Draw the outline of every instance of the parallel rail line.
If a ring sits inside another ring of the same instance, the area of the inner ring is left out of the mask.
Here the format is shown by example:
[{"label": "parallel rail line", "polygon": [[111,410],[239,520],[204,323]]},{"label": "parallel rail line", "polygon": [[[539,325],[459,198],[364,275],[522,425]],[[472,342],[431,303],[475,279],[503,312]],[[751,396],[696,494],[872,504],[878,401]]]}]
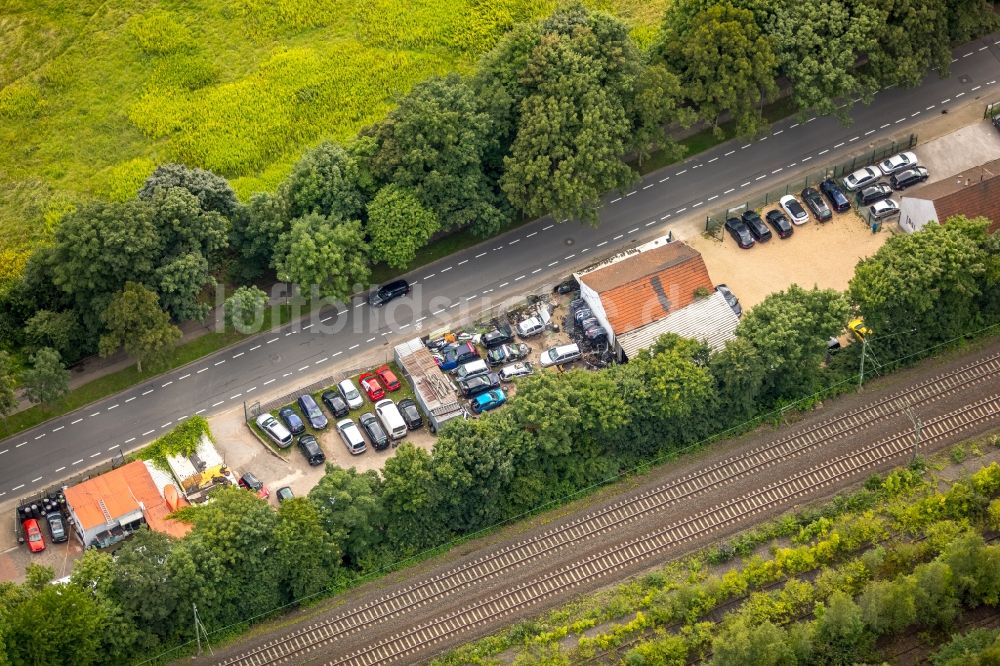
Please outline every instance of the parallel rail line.
[{"label": "parallel rail line", "polygon": [[850,436],[878,422],[894,417],[909,406],[918,403],[927,404],[1000,375],[1000,357],[998,353],[917,383],[867,405],[824,420],[789,435],[700,469],[687,475],[484,556],[324,621],[304,627],[290,634],[222,662],[222,666],[249,664],[256,666],[283,662],[305,650],[316,641],[327,643],[403,613],[530,563],[536,559],[673,506],[684,500],[839,439]]}]

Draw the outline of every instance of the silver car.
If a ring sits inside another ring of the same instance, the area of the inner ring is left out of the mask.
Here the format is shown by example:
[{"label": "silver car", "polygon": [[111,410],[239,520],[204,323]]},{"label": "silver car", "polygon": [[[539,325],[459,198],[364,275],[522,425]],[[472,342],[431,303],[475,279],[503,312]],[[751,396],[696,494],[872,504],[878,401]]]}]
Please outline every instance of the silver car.
[{"label": "silver car", "polygon": [[843,183],[846,188],[851,191],[855,191],[874,183],[882,176],[882,172],[876,167],[869,166],[858,170],[847,176],[843,179]]},{"label": "silver car", "polygon": [[892,199],[886,199],[879,201],[869,207],[869,210],[871,217],[878,219],[890,216],[899,212],[899,205]]},{"label": "silver car", "polygon": [[503,367],[498,374],[501,382],[510,382],[518,377],[531,376],[534,372],[533,365],[529,362],[518,362]]},{"label": "silver car", "polygon": [[882,173],[887,176],[905,169],[914,167],[917,163],[917,158],[914,152],[905,152],[893,156],[879,162],[878,166]]},{"label": "silver car", "polygon": [[256,420],[258,427],[281,448],[286,448],[292,444],[292,435],[290,431],[272,415],[268,413],[264,413],[259,415]]}]

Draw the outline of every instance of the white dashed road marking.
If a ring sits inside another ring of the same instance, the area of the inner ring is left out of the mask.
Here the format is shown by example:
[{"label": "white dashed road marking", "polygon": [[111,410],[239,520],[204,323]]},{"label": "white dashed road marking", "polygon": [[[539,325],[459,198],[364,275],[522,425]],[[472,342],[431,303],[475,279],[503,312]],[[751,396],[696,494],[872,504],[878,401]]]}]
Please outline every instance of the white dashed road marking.
[{"label": "white dashed road marking", "polygon": [[352,350],[357,348],[361,345],[357,344],[355,344],[348,348],[348,350]]},{"label": "white dashed road marking", "polygon": [[[155,428],[154,430],[149,430],[141,434],[143,435],[140,436],[147,436],[155,432]],[[217,404],[221,404],[221,401],[220,403]]]},{"label": "white dashed road marking", "polygon": [[687,172],[688,170],[687,168],[676,173],[675,175],[679,176]]},{"label": "white dashed road marking", "polygon": [[755,177],[755,181],[759,181],[767,177],[767,175],[765,174],[760,176],[759,175],[756,179]]},{"label": "white dashed road marking", "polygon": [[806,157],[801,160],[803,163],[812,159],[812,156],[807,156],[809,157]]},{"label": "white dashed road marking", "polygon": [[66,426],[60,426],[54,429],[50,432],[54,433],[62,430]]},{"label": "white dashed road marking", "polygon": [[71,425],[74,425],[84,420],[81,418],[79,418],[71,422]]},{"label": "white dashed road marking", "polygon": [[[132,442],[137,438],[133,437],[132,437],[128,439],[123,443],[128,444]],[[59,471],[58,469],[57,471]]]},{"label": "white dashed road marking", "polygon": [[538,232],[536,231],[529,234],[527,234],[525,238],[530,238],[536,235],[537,235]]},{"label": "white dashed road marking", "polygon": [[733,150],[731,150],[724,154],[724,157],[727,157],[735,153],[737,151]]},{"label": "white dashed road marking", "polygon": [[596,247],[601,247],[607,244],[608,242],[609,241],[604,241],[602,242],[597,244]]},{"label": "white dashed road marking", "polygon": [[123,401],[126,403],[130,402],[131,401],[136,399],[135,395]]},{"label": "white dashed road marking", "polygon": [[609,203],[616,203],[622,200],[622,197],[618,197],[614,199]]},{"label": "white dashed road marking", "polygon": [[264,386],[268,385],[276,380],[277,379],[273,378],[269,380],[268,380],[263,383]]},{"label": "white dashed road marking", "polygon": [[970,91],[975,91],[981,88],[981,85],[978,85],[970,89]]},{"label": "white dashed road marking", "polygon": [[164,388],[172,384],[173,382],[174,381],[169,381],[161,385],[161,388]]},{"label": "white dashed road marking", "polygon": [[545,231],[550,229],[554,227],[555,225],[553,224],[551,224],[547,226],[542,228],[542,231]]},{"label": "white dashed road marking", "polygon": [[217,402],[210,406],[213,407],[213,408],[222,405],[224,402],[224,400]]},{"label": "white dashed road marking", "polygon": [[829,149],[825,149],[821,151],[819,151],[818,155],[822,155],[829,152]]},{"label": "white dashed road marking", "polygon": [[224,359],[213,364],[216,366],[218,366],[225,363],[226,362]]},{"label": "white dashed road marking", "polygon": [[560,262],[557,260],[556,261],[550,262],[547,267],[551,267],[556,265]]},{"label": "white dashed road marking", "polygon": [[709,163],[709,164],[719,159],[717,155],[706,162]]},{"label": "white dashed road marking", "polygon": [[713,195],[707,199],[707,201],[711,201],[718,198],[719,195]]},{"label": "white dashed road marking", "polygon": [[962,92],[955,95],[956,100],[957,98],[962,96],[965,95],[965,92]]},{"label": "white dashed road marking", "polygon": [[837,144],[832,148],[836,149],[845,145],[845,142],[841,142]]},{"label": "white dashed road marking", "polygon": [[663,183],[669,180],[669,176],[666,176],[658,181],[659,183]]},{"label": "white dashed road marking", "polygon": [[539,273],[543,269],[539,268],[532,271],[531,272],[532,275]]}]

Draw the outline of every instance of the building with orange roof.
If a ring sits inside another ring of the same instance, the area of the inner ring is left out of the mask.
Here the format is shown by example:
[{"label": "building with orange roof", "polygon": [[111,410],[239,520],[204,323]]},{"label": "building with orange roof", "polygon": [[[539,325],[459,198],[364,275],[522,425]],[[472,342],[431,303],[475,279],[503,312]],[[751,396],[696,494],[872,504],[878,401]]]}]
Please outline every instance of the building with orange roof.
[{"label": "building with orange roof", "polygon": [[[144,461],[134,461],[104,474],[92,478],[64,490],[68,515],[77,537],[85,547],[108,547],[126,538],[146,524],[154,530],[180,538],[190,530],[190,525],[167,518],[173,510],[164,497],[165,486],[159,487]],[[170,495],[175,498],[172,503],[178,508],[188,505],[185,499],[176,497],[176,492]]]},{"label": "building with orange roof", "polygon": [[722,294],[716,292],[703,258],[696,250],[668,235],[619,253],[575,274],[581,290],[581,296],[608,334],[608,339],[620,360],[626,360],[652,344],[665,333],[672,333],[704,341],[714,348],[721,347],[733,334],[739,319]]}]

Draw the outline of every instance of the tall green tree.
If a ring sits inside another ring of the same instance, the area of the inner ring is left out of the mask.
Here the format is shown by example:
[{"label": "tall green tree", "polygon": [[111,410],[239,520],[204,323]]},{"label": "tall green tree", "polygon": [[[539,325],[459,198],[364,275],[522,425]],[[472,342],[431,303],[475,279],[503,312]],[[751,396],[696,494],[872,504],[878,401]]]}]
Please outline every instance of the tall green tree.
[{"label": "tall green tree", "polygon": [[382,188],[368,206],[368,222],[367,229],[371,244],[372,259],[381,261],[394,268],[404,268],[412,262],[418,250],[426,245],[430,238],[440,227],[437,216],[423,205],[418,197],[412,190],[392,184]]},{"label": "tall green tree", "polygon": [[360,171],[356,159],[342,147],[330,142],[325,142],[305,153],[295,165],[280,189],[288,203],[289,219],[303,216],[309,213],[316,213],[323,216],[355,220],[364,209],[364,199],[359,186]]},{"label": "tall green tree", "polygon": [[321,480],[309,491],[308,498],[316,507],[323,528],[344,554],[346,565],[363,570],[363,565],[378,548],[383,538],[379,528],[383,523],[380,495],[380,480],[376,472],[357,473],[353,468],[346,470],[330,465]]},{"label": "tall green tree", "polygon": [[431,457],[425,450],[404,442],[397,450],[395,455],[386,461],[383,471],[384,480],[381,495],[386,524],[387,545],[397,557],[416,554],[427,548],[441,544],[449,539],[453,533],[451,527],[445,523],[437,509],[439,498],[433,477]]},{"label": "tall green tree", "polygon": [[164,164],[157,168],[145,182],[138,194],[140,199],[152,199],[158,189],[183,188],[197,198],[199,205],[203,210],[216,212],[228,218],[233,216],[239,204],[234,191],[225,179],[209,171],[198,168],[192,169],[180,164]]},{"label": "tall green tree", "polygon": [[0,350],[0,418],[4,418],[11,413],[17,407],[18,401],[16,394],[17,378],[16,369],[9,353],[5,351]]},{"label": "tall green tree", "polygon": [[59,312],[54,312],[47,310],[40,310],[26,321],[24,335],[27,348],[34,351],[42,347],[50,347],[59,352],[62,357],[72,361],[78,358],[81,332],[78,318],[75,312],[71,310]]},{"label": "tall green tree", "polygon": [[873,643],[873,636],[865,627],[860,609],[850,596],[839,590],[832,594],[825,604],[817,607],[813,639],[813,663],[828,666],[850,666],[864,660],[870,651]]},{"label": "tall green tree", "polygon": [[877,46],[868,55],[868,63],[878,83],[883,86],[890,85],[917,86],[930,69],[938,69],[940,76],[947,76],[950,67],[951,53],[949,40],[943,37],[948,34],[948,3],[944,0],[883,0],[874,4],[884,13],[885,18],[879,25],[879,32],[876,39]]},{"label": "tall green tree", "polygon": [[261,274],[266,268],[274,266],[274,256],[280,237],[289,230],[292,217],[287,198],[281,194],[257,193],[252,196],[248,204],[239,208],[233,220],[233,246],[239,250],[241,259],[241,273],[243,277],[251,279]]},{"label": "tall green tree", "polygon": [[210,262],[228,248],[230,227],[230,223],[227,217],[213,210],[205,210],[200,207],[198,197],[182,187],[156,188],[148,199],[148,205],[152,213],[152,223],[160,236],[164,255],[168,258],[193,253],[199,254]]},{"label": "tall green tree", "polygon": [[[32,664],[64,664],[68,666],[86,666],[103,663],[99,648],[101,643],[102,625],[105,621],[101,608],[92,595],[75,585],[44,585],[42,589],[29,595],[27,599],[7,612],[5,638],[7,654],[11,664],[16,666]],[[58,621],[58,631],[53,631],[52,621]]]},{"label": "tall green tree", "polygon": [[712,642],[713,657],[711,662],[712,666],[742,666],[750,664],[757,666],[795,666],[798,662],[788,642],[785,630],[767,621],[750,626],[745,622],[735,622]]},{"label": "tall green tree", "polygon": [[735,338],[726,343],[723,349],[711,356],[709,368],[715,380],[719,404],[726,407],[719,413],[729,415],[735,424],[749,418],[759,409],[761,396],[767,371],[756,348],[746,338]]},{"label": "tall green tree", "polygon": [[117,293],[108,305],[101,318],[106,330],[100,341],[100,354],[107,357],[123,346],[126,353],[136,359],[139,372],[144,364],[155,365],[164,360],[181,336],[180,330],[171,324],[169,316],[160,309],[157,295],[140,284],[127,282],[123,290]]},{"label": "tall green tree", "polygon": [[685,94],[682,79],[661,63],[653,63],[643,67],[636,84],[633,125],[634,133],[632,144],[638,154],[640,163],[646,159],[657,149],[673,159],[680,159],[684,154],[684,147],[672,138],[671,131],[674,125],[687,129],[697,119],[694,110],[683,104]]},{"label": "tall green tree", "polygon": [[157,268],[154,274],[155,287],[163,307],[175,321],[202,320],[207,316],[211,309],[207,303],[199,301],[199,296],[206,287],[215,283],[209,272],[209,263],[199,252],[190,252],[176,257]]},{"label": "tall green tree", "polygon": [[52,403],[64,397],[69,392],[69,372],[65,369],[58,351],[44,346],[32,355],[31,361],[33,366],[23,373],[24,394],[27,399],[34,403]]},{"label": "tall green tree", "polygon": [[240,286],[226,300],[224,304],[225,318],[227,326],[244,333],[250,333],[252,328],[256,323],[258,319],[263,320],[264,309],[269,301],[266,292],[254,286]]},{"label": "tall green tree", "polygon": [[304,600],[327,589],[336,576],[342,557],[339,547],[322,526],[319,513],[314,505],[307,498],[294,498],[280,504],[274,532],[275,551],[273,557],[280,571],[284,597],[288,601]]},{"label": "tall green tree", "polygon": [[145,528],[131,538],[117,551],[112,565],[113,571],[107,596],[123,611],[128,619],[139,631],[137,648],[140,652],[154,649],[173,638],[176,634],[179,624],[188,624],[188,610],[185,600],[178,596],[178,590],[170,576],[165,573],[173,542],[168,536]]},{"label": "tall green tree", "polygon": [[312,285],[318,286],[320,296],[336,299],[345,299],[354,291],[355,285],[367,284],[370,276],[368,261],[369,248],[359,221],[343,221],[327,219],[314,212],[293,221],[290,231],[281,237],[275,256],[275,266],[280,280],[297,283],[307,293]]}]

